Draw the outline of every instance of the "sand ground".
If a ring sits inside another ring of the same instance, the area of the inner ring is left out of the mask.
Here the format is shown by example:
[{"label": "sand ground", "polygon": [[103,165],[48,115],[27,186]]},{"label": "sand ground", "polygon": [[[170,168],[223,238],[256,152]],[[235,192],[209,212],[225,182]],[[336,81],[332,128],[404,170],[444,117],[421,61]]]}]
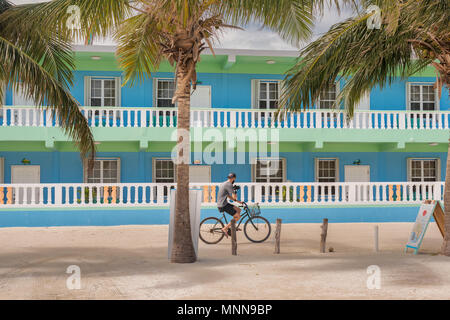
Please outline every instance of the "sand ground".
[{"label": "sand ground", "polygon": [[[167,259],[168,226],[22,228],[0,229],[0,299],[450,299],[450,258],[438,255],[442,238],[435,224],[430,225],[419,255],[403,253],[404,245],[412,227],[412,223],[392,223],[380,224],[380,251],[376,254],[373,249],[373,224],[359,224],[330,224],[327,246],[335,248],[334,253],[319,254],[320,225],[316,224],[286,224],[282,226],[281,254],[275,256],[273,233],[269,240],[262,244],[249,243],[240,231],[238,242],[238,256],[231,256],[230,240],[214,245],[200,244],[198,263],[188,265],[170,264]],[[81,270],[81,290],[68,290],[65,282],[70,275],[65,272],[70,265],[78,265]],[[372,265],[379,266],[381,273],[381,289],[367,289],[367,268]]]}]

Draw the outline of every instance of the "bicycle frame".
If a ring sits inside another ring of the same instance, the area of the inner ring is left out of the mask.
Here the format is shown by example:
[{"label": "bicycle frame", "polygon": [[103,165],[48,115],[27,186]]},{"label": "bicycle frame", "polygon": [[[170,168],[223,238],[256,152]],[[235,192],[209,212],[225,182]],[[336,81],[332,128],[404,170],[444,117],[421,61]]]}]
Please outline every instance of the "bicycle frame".
[{"label": "bicycle frame", "polygon": [[[243,222],[245,218],[250,217],[250,216],[247,210],[245,209],[244,208],[245,212],[245,213],[241,215],[241,217],[236,228],[240,228],[239,227]],[[227,225],[229,223],[227,219],[226,215],[223,211],[222,214],[222,219],[225,220],[225,225]],[[231,222],[231,219],[230,220]]]}]

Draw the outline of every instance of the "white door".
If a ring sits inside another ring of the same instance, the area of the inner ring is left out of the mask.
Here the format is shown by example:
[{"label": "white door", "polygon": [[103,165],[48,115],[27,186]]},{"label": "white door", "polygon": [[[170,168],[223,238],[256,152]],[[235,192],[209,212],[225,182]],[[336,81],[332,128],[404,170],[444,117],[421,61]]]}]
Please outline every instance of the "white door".
[{"label": "white door", "polygon": [[[23,91],[21,85],[18,90],[14,92],[13,97],[13,105],[16,106],[26,106],[30,108],[31,108],[36,105],[33,99],[28,99],[25,95]],[[21,125],[25,125],[27,116],[30,122],[34,119],[34,112],[37,112],[37,123],[40,123],[40,111],[39,113],[37,109],[33,109],[29,110],[12,110],[15,123],[18,123],[19,119],[19,112],[23,113],[21,114],[22,118]]]},{"label": "white door", "polygon": [[362,97],[355,109],[357,111],[366,111],[370,110],[370,92],[368,92]]},{"label": "white door", "polygon": [[209,166],[190,166],[190,175],[189,173],[190,178],[190,182],[195,183],[210,183],[211,181],[211,167]]},{"label": "white door", "polygon": [[[11,166],[11,184],[40,184],[40,166],[24,165],[19,165],[17,166]],[[39,188],[35,188],[34,199],[32,199],[33,194],[32,193],[33,188],[29,187],[23,188],[15,189],[13,196],[15,203],[27,203],[25,204],[37,203],[39,198]]]},{"label": "white door", "polygon": [[[370,182],[370,166],[362,165],[344,165],[345,175],[345,182]],[[362,200],[366,201],[370,199],[370,187],[366,185],[357,185],[355,186],[347,186],[347,188],[351,188],[357,201],[362,201]],[[348,198],[350,190],[347,190],[347,198]]]},{"label": "white door", "polygon": [[35,104],[36,103],[32,100],[34,99],[28,99],[25,95],[21,87],[21,85],[18,90],[14,92],[13,99],[13,105],[16,106],[34,106]]},{"label": "white door", "polygon": [[192,92],[191,97],[191,108],[211,108],[211,86],[197,86],[195,91]]},{"label": "white door", "polygon": [[[211,108],[211,86],[197,86],[196,90],[192,92],[191,97],[191,110],[195,111],[195,109],[207,109]],[[195,127],[205,127],[209,126],[210,115],[203,112],[193,112],[192,115],[192,121]]]},{"label": "white door", "polygon": [[346,165],[345,167],[344,165],[345,171],[345,182],[370,182],[370,166],[362,165]]}]

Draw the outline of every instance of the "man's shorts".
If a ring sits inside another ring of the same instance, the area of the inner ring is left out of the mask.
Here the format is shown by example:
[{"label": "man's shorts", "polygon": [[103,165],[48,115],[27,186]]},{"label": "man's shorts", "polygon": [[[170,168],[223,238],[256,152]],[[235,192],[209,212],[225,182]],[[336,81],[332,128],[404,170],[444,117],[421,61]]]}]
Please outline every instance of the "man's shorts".
[{"label": "man's shorts", "polygon": [[229,203],[227,203],[225,207],[219,208],[218,207],[220,213],[221,212],[225,212],[232,216],[234,216],[236,213],[237,212],[234,206]]}]

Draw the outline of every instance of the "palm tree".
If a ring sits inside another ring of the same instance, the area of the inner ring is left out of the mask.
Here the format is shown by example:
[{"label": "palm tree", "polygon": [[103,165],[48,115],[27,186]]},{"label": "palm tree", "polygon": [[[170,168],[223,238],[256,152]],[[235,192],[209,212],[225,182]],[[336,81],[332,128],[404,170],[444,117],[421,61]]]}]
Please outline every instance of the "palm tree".
[{"label": "palm tree", "polygon": [[26,11],[28,9],[21,6],[14,6],[6,0],[0,0],[0,101],[4,101],[5,89],[9,86],[14,90],[21,90],[26,97],[35,101],[37,106],[44,106],[52,112],[53,116],[59,116],[61,126],[70,137],[76,142],[83,157],[89,153],[93,156],[95,149],[94,139],[87,122],[80,110],[77,102],[68,91],[68,86],[72,84],[73,57],[70,45],[64,35],[50,28],[37,28],[32,20],[17,22],[10,14],[13,10],[18,9]]},{"label": "palm tree", "polygon": [[118,44],[117,55],[125,76],[125,82],[132,84],[155,71],[163,59],[167,60],[175,67],[176,91],[172,101],[178,106],[178,122],[177,129],[178,142],[177,189],[174,240],[171,261],[179,263],[187,263],[196,261],[192,243],[189,212],[189,168],[190,146],[189,136],[191,87],[195,90],[196,82],[196,66],[200,59],[201,52],[208,46],[213,52],[212,42],[218,39],[221,31],[238,25],[244,26],[250,23],[256,23],[279,33],[282,38],[296,44],[310,36],[313,19],[313,11],[321,12],[324,3],[339,2],[335,0],[324,1],[302,0],[125,0],[54,0],[48,3],[28,5],[27,10],[18,10],[13,14],[18,20],[39,19],[42,26],[51,26],[58,30],[64,30],[68,16],[67,12],[68,6],[77,5],[80,10],[81,30],[74,35],[82,39],[88,36],[104,36],[112,33]]},{"label": "palm tree", "polygon": [[[398,75],[402,79],[406,79],[413,74],[422,70],[431,65],[436,71],[436,86],[440,96],[443,86],[450,87],[450,2],[446,0],[402,0],[385,0],[381,1],[362,1],[365,7],[374,4],[381,8],[383,23],[380,29],[368,29],[366,20],[375,14],[374,12],[360,14],[334,26],[326,33],[303,49],[296,64],[288,73],[285,80],[285,90],[281,100],[281,105],[288,110],[297,110],[310,107],[319,97],[321,90],[331,85],[339,78],[345,78],[346,82],[334,106],[340,106],[343,101],[348,117],[352,117],[355,106],[363,95],[377,85],[382,88],[397,80]],[[450,256],[450,148],[447,160],[447,173],[444,196],[445,212],[445,238],[441,253]]]}]

